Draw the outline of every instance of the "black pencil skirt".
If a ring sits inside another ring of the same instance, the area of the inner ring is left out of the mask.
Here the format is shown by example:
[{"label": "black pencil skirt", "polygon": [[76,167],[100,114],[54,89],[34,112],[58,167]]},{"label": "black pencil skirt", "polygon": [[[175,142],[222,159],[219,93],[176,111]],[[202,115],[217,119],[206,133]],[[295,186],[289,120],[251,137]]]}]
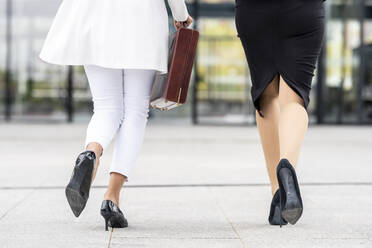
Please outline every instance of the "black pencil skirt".
[{"label": "black pencil skirt", "polygon": [[236,27],[243,46],[250,70],[252,82],[251,94],[255,107],[262,117],[260,109],[259,100],[260,96],[271,81],[279,74],[284,80],[303,100],[306,110],[309,103],[309,94],[316,64],[322,46],[324,31],[325,12],[323,0],[236,0]]}]

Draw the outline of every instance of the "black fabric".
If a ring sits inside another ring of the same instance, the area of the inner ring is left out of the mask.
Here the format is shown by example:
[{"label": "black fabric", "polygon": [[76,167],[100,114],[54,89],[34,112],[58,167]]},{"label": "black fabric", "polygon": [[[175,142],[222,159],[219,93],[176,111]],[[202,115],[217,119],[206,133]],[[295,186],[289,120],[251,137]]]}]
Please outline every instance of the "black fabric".
[{"label": "black fabric", "polygon": [[260,112],[259,99],[264,90],[276,75],[280,74],[284,80],[304,101],[305,109],[308,105],[312,79],[314,75],[315,66],[321,49],[324,33],[325,10],[323,0],[236,0],[236,27],[243,46],[250,70],[252,82],[252,86],[251,93],[255,108]]}]

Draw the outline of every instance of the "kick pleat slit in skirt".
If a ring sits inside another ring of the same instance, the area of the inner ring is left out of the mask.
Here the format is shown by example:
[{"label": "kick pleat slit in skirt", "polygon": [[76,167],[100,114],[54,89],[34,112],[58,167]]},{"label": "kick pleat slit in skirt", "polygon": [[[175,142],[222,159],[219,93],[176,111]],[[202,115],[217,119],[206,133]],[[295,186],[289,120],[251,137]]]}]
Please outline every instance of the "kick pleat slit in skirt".
[{"label": "kick pleat slit in skirt", "polygon": [[260,110],[259,99],[264,90],[277,75],[281,75],[283,79],[303,100],[306,110],[310,101],[309,97],[312,79],[323,41],[324,31],[325,12],[323,0],[236,0],[236,27],[244,49],[250,70],[252,82],[251,94],[254,105],[262,117],[263,116]]}]

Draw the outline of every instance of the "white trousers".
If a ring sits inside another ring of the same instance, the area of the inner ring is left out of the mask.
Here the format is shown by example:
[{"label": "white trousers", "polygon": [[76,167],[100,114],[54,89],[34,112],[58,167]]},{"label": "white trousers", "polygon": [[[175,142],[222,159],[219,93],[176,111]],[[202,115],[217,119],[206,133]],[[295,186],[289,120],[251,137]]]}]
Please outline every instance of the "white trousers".
[{"label": "white trousers", "polygon": [[136,162],[140,149],[142,145],[148,116],[150,95],[156,71],[152,70],[126,69],[113,69],[90,65],[84,67],[89,83],[94,105],[94,113],[88,126],[85,147],[90,143],[95,142],[100,144],[104,151],[108,146],[116,135],[112,162],[110,172],[120,173],[128,178]]}]

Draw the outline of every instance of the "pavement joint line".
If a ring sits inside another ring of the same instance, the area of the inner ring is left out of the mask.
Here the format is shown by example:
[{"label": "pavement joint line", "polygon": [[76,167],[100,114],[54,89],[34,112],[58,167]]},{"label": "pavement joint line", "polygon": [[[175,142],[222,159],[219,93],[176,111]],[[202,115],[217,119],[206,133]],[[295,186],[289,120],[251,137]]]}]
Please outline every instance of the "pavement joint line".
[{"label": "pavement joint line", "polygon": [[166,239],[173,240],[191,240],[189,239],[198,240],[236,240],[240,239],[238,237],[234,238],[228,237],[190,237],[161,237],[143,236],[118,236],[120,237],[115,237],[115,239],[145,239],[162,240]]},{"label": "pavement joint line", "polygon": [[210,187],[206,187],[209,192],[213,195],[213,199],[215,202],[217,207],[231,227],[233,231],[241,243],[243,248],[246,248],[245,242],[244,241],[237,230],[232,222],[228,217],[226,213],[220,204],[217,197],[215,196],[215,192],[212,191]]},{"label": "pavement joint line", "polygon": [[370,243],[371,241],[372,243],[372,234],[371,233],[367,233],[367,237]]},{"label": "pavement joint line", "polygon": [[4,214],[0,216],[0,221],[8,214],[13,210],[16,208],[23,202],[33,194],[36,190],[34,189],[35,190],[30,190],[32,191],[28,194],[27,194],[21,199],[14,204],[6,211],[5,212]]},{"label": "pavement joint line", "polygon": [[111,246],[112,237],[114,229],[115,228],[111,228],[111,231],[110,232],[108,246],[106,247],[110,248]]},{"label": "pavement joint line", "polygon": [[[203,187],[266,187],[271,185],[267,183],[239,183],[215,184],[210,184],[149,184],[127,185],[122,188],[182,188]],[[314,183],[308,182],[310,183],[301,183],[301,186],[361,186],[372,186],[372,182],[331,182],[327,183],[317,182],[312,182]],[[64,189],[65,186],[58,185],[56,186],[0,186],[0,190],[47,190]],[[90,188],[99,189],[103,189],[107,188],[107,185],[94,185]]]},{"label": "pavement joint line", "polygon": [[[29,197],[36,191],[37,191],[37,187],[33,187],[35,188],[30,188],[26,190],[30,190],[30,193],[25,195],[24,197],[14,204],[13,205],[13,206],[6,211],[1,217],[0,215],[0,221],[9,213],[17,207]],[[45,182],[46,178],[43,182],[44,184]],[[41,183],[40,185],[42,185]],[[39,185],[38,187],[40,187]]]},{"label": "pavement joint line", "polygon": [[332,237],[328,238],[312,238],[315,240],[364,240],[369,241],[369,239],[367,238],[337,238]]}]

